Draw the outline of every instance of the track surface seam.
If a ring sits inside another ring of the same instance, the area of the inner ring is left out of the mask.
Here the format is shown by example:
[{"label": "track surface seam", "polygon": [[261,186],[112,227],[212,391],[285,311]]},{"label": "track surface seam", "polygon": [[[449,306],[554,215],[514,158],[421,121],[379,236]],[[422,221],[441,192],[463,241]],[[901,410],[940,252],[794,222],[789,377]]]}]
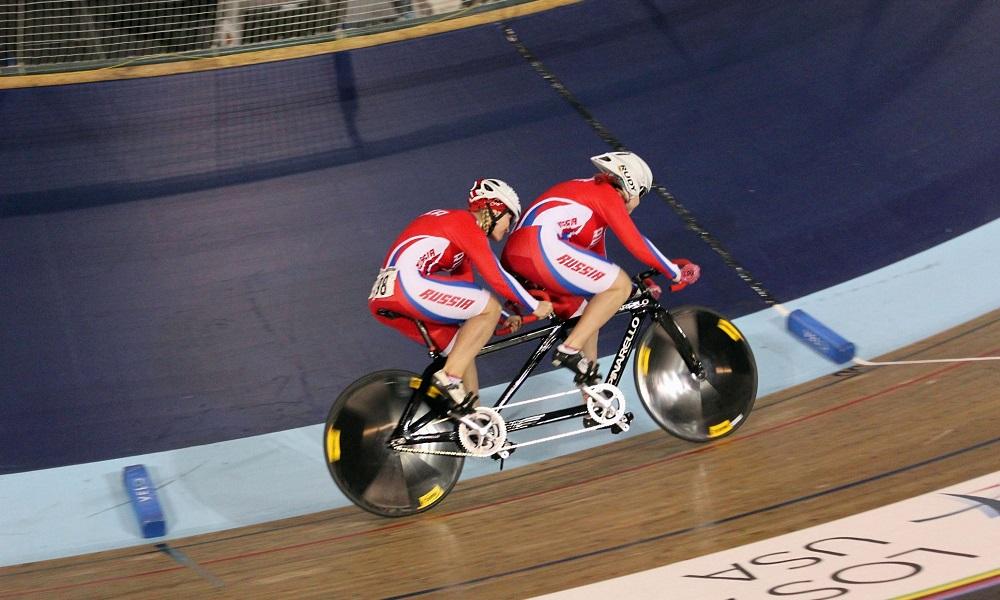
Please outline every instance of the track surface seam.
[{"label": "track surface seam", "polygon": [[759,508],[718,519],[591,551],[531,565],[525,567],[444,586],[435,587],[386,598],[394,599],[415,597],[435,592],[453,589],[532,571],[599,555],[706,529],[807,501],[877,481],[891,477],[1000,442],[1000,436],[987,440],[915,463],[810,494],[786,500]]},{"label": "track surface seam", "polygon": [[[201,561],[200,566],[216,564],[342,541],[348,539],[397,530],[429,520],[440,520],[513,503],[636,472],[691,456],[711,451],[720,446],[734,444],[758,438],[892,393],[929,379],[969,366],[972,363],[956,363],[889,386],[875,392],[744,435],[726,439],[710,446],[702,446],[606,474],[596,476],[562,485],[438,515],[422,520],[403,521],[384,526],[316,540],[227,556]],[[809,495],[787,500],[754,510],[629,542],[583,554],[537,564],[518,570],[436,588],[411,592],[394,598],[414,597],[437,591],[470,585],[492,578],[497,578],[587,557],[714,526],[801,502],[874,481],[1000,442],[998,437],[938,456]],[[183,565],[143,572],[45,588],[0,594],[0,599],[32,594],[49,593],[175,572],[187,569]],[[996,347],[983,355],[996,354],[1000,349]],[[216,543],[223,540],[214,540],[203,544]],[[9,575],[14,576],[27,574],[23,572]]]}]

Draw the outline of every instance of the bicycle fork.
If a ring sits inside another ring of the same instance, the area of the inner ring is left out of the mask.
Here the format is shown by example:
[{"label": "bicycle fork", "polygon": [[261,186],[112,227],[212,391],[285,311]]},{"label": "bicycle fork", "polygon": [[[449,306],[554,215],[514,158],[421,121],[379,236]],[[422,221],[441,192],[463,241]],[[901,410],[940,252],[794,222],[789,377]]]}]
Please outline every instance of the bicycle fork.
[{"label": "bicycle fork", "polygon": [[654,320],[660,325],[673,341],[680,356],[691,373],[698,380],[704,382],[707,378],[707,373],[690,340],[666,309],[658,306],[654,312]]}]

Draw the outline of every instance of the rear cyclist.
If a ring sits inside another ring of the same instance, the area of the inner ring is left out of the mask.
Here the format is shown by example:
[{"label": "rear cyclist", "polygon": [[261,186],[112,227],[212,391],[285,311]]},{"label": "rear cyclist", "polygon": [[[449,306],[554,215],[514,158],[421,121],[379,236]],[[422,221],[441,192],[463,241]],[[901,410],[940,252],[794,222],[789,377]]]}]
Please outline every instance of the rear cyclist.
[{"label": "rear cyclist", "polygon": [[[375,318],[420,343],[424,341],[413,319],[424,323],[435,346],[447,357],[443,368],[432,375],[433,383],[447,394],[454,415],[464,412],[475,402],[478,392],[478,378],[475,366],[475,357],[492,335],[501,314],[501,305],[491,293],[473,283],[473,267],[488,284],[502,296],[539,317],[549,316],[553,307],[549,302],[536,300],[508,273],[501,267],[489,244],[488,237],[500,242],[519,217],[521,209],[517,194],[509,185],[499,179],[479,179],[469,192],[468,210],[431,210],[413,220],[397,238],[388,251],[369,297],[369,307]],[[402,319],[379,314],[380,309],[410,317]]]},{"label": "rear cyclist", "polygon": [[602,380],[596,363],[598,331],[616,312],[632,293],[631,281],[621,268],[606,258],[605,231],[610,227],[624,245],[637,259],[672,279],[674,291],[699,280],[700,270],[697,265],[683,259],[669,260],[639,231],[630,216],[652,184],[653,178],[650,168],[640,157],[630,152],[611,152],[592,157],[591,161],[600,171],[593,177],[562,182],[546,191],[529,206],[516,230],[511,235],[502,253],[502,263],[510,271],[547,291],[556,307],[556,314],[564,319],[580,315],[579,321],[565,341],[554,351],[553,364],[573,370],[577,384],[594,385]]}]

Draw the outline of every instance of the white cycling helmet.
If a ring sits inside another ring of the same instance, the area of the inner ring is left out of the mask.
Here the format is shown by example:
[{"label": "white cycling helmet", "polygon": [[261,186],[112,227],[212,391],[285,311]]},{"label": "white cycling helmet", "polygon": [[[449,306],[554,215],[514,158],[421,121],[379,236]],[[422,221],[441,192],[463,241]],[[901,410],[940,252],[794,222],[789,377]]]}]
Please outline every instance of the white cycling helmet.
[{"label": "white cycling helmet", "polygon": [[638,198],[642,196],[652,188],[653,176],[649,167],[645,161],[635,154],[627,151],[605,153],[590,158],[591,162],[603,172],[615,177],[622,187],[630,197]]},{"label": "white cycling helmet", "polygon": [[518,222],[521,214],[521,207],[518,196],[512,187],[503,181],[495,178],[484,178],[476,181],[470,190],[469,197],[469,210],[474,211],[488,208],[492,219],[490,229],[487,233],[491,233],[497,221],[503,216],[504,212],[508,212],[512,215],[511,228]]}]

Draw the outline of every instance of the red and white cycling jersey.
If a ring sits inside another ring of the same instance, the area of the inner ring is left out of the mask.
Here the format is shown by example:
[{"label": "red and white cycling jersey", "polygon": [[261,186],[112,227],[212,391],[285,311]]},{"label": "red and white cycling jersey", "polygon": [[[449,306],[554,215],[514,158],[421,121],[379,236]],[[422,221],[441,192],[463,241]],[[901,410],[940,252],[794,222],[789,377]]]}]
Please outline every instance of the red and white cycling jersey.
[{"label": "red and white cycling jersey", "polygon": [[515,279],[501,267],[474,215],[466,210],[432,210],[420,216],[410,223],[393,243],[385,258],[369,297],[369,309],[378,319],[417,341],[422,341],[416,326],[409,319],[388,319],[377,314],[379,309],[386,309],[425,322],[435,344],[447,354],[459,325],[466,320],[483,312],[491,294],[474,283],[474,269],[500,295],[526,308],[529,313],[537,309],[538,303]]},{"label": "red and white cycling jersey", "polygon": [[680,279],[680,268],[659,251],[636,227],[627,210],[624,200],[603,174],[592,178],[572,180],[557,184],[538,197],[526,210],[517,229],[512,233],[503,253],[503,264],[512,271],[555,294],[589,297],[610,287],[620,269],[607,259],[605,237],[609,228],[637,259],[674,280]]}]

